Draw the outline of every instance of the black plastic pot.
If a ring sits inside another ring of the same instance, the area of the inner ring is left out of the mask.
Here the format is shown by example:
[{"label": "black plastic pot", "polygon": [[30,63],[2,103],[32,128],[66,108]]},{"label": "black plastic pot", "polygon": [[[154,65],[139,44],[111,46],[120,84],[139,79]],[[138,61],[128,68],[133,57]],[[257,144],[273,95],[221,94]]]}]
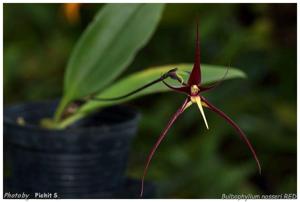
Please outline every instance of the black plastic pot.
[{"label": "black plastic pot", "polygon": [[[22,193],[22,192],[29,193],[31,198],[34,198],[35,193],[57,193],[58,198],[127,198],[119,195],[124,192],[124,186],[128,187],[125,175],[126,166],[131,142],[136,132],[139,118],[138,113],[131,108],[122,106],[117,106],[105,109],[86,118],[64,130],[49,130],[38,127],[38,121],[44,117],[51,117],[58,102],[37,102],[10,107],[4,110],[4,165],[8,172],[8,184],[5,183],[4,192],[8,191]],[[26,123],[23,127],[16,123],[17,117],[23,117]]]}]

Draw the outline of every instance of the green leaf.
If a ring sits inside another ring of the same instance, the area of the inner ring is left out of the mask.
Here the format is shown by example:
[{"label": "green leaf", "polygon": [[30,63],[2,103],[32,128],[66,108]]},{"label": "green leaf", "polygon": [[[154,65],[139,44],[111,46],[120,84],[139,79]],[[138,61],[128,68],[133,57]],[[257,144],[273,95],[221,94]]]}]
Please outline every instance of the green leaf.
[{"label": "green leaf", "polygon": [[[109,98],[121,96],[138,88],[155,79],[159,78],[162,74],[175,67],[177,67],[179,71],[191,71],[193,64],[174,64],[176,65],[171,65],[155,67],[142,71],[136,73],[124,78],[110,86],[100,93],[96,95],[96,97],[103,98]],[[113,105],[137,98],[138,97],[154,93],[165,92],[171,90],[161,83],[158,83],[150,87],[131,96],[121,100],[113,101],[94,101],[92,100],[83,105],[75,115],[68,120],[68,119],[61,125],[64,127],[74,121],[94,111],[99,108]],[[202,72],[202,84],[206,84],[220,80],[226,72],[226,67],[211,65],[201,64]],[[227,75],[225,79],[240,78],[246,77],[246,75],[240,70],[233,68],[229,68]],[[168,83],[176,84],[176,81],[168,80]],[[187,79],[188,74],[183,74],[184,79]]]},{"label": "green leaf", "polygon": [[68,63],[64,83],[64,95],[55,118],[58,119],[64,108],[71,100],[82,97],[101,90],[113,80],[130,64],[138,50],[142,48],[150,38],[154,31],[159,21],[164,5],[162,4],[108,4],[98,13],[93,21],[85,31],[75,47]]}]

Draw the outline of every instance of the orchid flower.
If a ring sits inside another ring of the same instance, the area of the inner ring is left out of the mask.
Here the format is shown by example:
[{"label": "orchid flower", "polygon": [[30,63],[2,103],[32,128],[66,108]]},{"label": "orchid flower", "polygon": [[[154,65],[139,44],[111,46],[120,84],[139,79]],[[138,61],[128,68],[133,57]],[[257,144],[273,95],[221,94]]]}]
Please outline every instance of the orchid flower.
[{"label": "orchid flower", "polygon": [[250,142],[244,133],[236,123],[223,112],[213,105],[207,99],[202,96],[202,93],[210,90],[217,86],[221,82],[214,83],[213,85],[206,87],[201,85],[201,80],[200,49],[198,27],[197,23],[196,34],[196,39],[195,52],[194,63],[193,68],[189,76],[187,83],[181,82],[183,86],[177,87],[171,86],[163,80],[161,81],[169,88],[174,91],[185,94],[187,97],[183,103],[177,111],[169,121],[167,125],[164,129],[160,135],[158,139],[152,148],[147,158],[142,178],[141,187],[140,197],[144,196],[143,195],[144,185],[144,180],[149,166],[152,158],[155,152],[162,141],[165,137],[168,131],[173,124],[180,115],[190,106],[195,103],[198,107],[205,124],[206,128],[209,129],[208,123],[203,108],[206,108],[216,113],[221,117],[225,119],[235,130],[251,151],[254,158],[258,167],[259,173],[261,173],[261,166],[255,151]]}]

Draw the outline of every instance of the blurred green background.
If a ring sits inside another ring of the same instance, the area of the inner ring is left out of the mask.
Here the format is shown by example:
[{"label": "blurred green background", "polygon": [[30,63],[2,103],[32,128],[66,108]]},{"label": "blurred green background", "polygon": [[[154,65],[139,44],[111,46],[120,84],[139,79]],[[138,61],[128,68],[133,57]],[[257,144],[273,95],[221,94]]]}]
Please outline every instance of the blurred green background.
[{"label": "blurred green background", "polygon": [[[221,198],[223,193],[242,194],[271,194],[296,193],[296,153],[297,149],[296,134],[296,21],[297,14],[296,4],[167,4],[157,30],[151,40],[139,53],[123,76],[150,66],[186,62],[193,62],[195,21],[197,14],[200,20],[201,52],[202,63],[221,65],[230,65],[241,69],[247,73],[248,79],[239,79],[227,81],[211,92],[204,94],[208,99],[235,120],[245,132],[255,147],[262,165],[262,176],[258,174],[255,162],[248,149],[227,123],[211,112],[206,112],[210,130],[205,130],[201,116],[195,106],[188,110],[180,117],[155,155],[149,170],[147,179],[157,182],[159,196],[163,198]],[[76,41],[102,4],[91,4],[69,5],[63,4],[4,4],[4,106],[27,101],[53,99],[61,96],[63,75],[69,55]],[[184,96],[172,93],[147,96],[128,103],[139,109],[142,114],[138,135],[133,145],[128,166],[128,175],[137,178],[141,177],[146,156],[168,120],[184,100]]]}]

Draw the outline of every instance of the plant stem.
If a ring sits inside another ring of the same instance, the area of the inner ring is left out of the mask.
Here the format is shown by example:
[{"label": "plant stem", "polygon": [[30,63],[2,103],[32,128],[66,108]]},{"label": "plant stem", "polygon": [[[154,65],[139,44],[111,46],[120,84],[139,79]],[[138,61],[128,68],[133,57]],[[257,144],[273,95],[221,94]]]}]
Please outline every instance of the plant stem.
[{"label": "plant stem", "polygon": [[108,98],[102,98],[94,97],[90,98],[91,100],[100,101],[111,101],[120,100],[128,97],[151,86],[152,86],[152,85],[164,80],[165,79],[167,78],[159,77],[161,78],[156,79],[145,85],[131,92],[124,95],[118,97]]},{"label": "plant stem", "polygon": [[59,123],[61,116],[65,108],[69,101],[63,97],[58,106],[55,112],[54,117],[54,121],[57,125]]},{"label": "plant stem", "polygon": [[75,113],[75,114],[62,121],[57,124],[56,128],[59,129],[63,129],[75,122],[80,119],[84,117],[86,115],[82,113]]}]

